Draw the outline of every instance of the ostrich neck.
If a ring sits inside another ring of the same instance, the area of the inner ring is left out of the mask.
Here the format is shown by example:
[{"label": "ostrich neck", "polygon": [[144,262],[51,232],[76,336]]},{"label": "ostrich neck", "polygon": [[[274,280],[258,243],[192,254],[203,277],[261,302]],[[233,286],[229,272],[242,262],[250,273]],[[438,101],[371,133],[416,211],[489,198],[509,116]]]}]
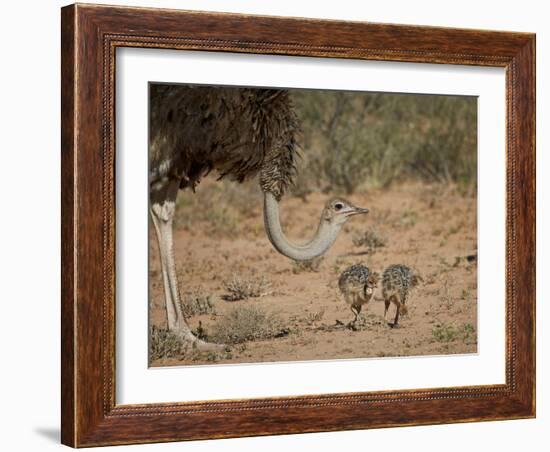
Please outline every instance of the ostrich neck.
[{"label": "ostrich neck", "polygon": [[271,192],[265,190],[264,195],[264,223],[267,235],[270,241],[278,252],[290,258],[299,261],[310,260],[322,255],[329,249],[336,239],[340,230],[341,226],[324,221],[322,217],[314,237],[308,243],[301,245],[295,244],[289,241],[282,230],[279,214],[279,203]]}]

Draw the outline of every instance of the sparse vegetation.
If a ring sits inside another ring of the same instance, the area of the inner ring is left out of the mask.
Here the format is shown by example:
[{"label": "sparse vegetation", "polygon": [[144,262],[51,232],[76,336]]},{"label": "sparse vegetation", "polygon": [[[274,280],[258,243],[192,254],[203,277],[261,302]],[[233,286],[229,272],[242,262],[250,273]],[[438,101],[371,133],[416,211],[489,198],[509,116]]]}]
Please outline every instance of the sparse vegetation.
[{"label": "sparse vegetation", "polygon": [[185,350],[181,339],[173,333],[167,330],[153,325],[150,329],[149,346],[149,358],[150,362],[159,359],[177,357],[183,355]]},{"label": "sparse vegetation", "polygon": [[229,344],[235,344],[250,341],[262,340],[284,335],[288,333],[283,327],[283,323],[280,317],[267,311],[259,306],[251,304],[243,304],[235,307],[225,316],[218,322],[214,326],[212,334],[208,336],[211,341]]},{"label": "sparse vegetation", "polygon": [[343,268],[344,265],[346,265],[346,261],[341,258],[337,258],[334,263],[334,265],[333,270],[335,274],[339,274]]},{"label": "sparse vegetation", "polygon": [[474,97],[458,96],[441,96],[380,93],[293,91],[293,98],[302,122],[304,155],[298,178],[299,193],[303,193],[313,185],[316,190],[352,193],[369,180],[369,186],[385,187],[392,183],[407,180],[416,180],[457,185],[461,194],[474,194],[476,186],[477,143],[477,105]]},{"label": "sparse vegetation", "polygon": [[241,221],[252,216],[261,209],[261,194],[255,180],[243,184],[222,180],[221,183],[212,184],[206,183],[200,185],[194,194],[188,193],[178,197],[175,222],[177,227],[181,227],[190,230],[195,223],[203,223],[210,236],[219,237],[227,237],[234,236]]},{"label": "sparse vegetation", "polygon": [[354,246],[359,247],[365,247],[369,253],[373,253],[377,249],[385,246],[387,242],[387,239],[381,235],[375,230],[369,229],[363,232],[357,232],[353,234],[352,239]]},{"label": "sparse vegetation", "polygon": [[207,293],[200,287],[182,294],[182,307],[184,315],[188,317],[205,314],[215,314],[215,307],[212,295]]},{"label": "sparse vegetation", "polygon": [[217,236],[225,236],[234,234],[237,229],[237,219],[234,211],[226,206],[221,206],[209,209],[205,211],[205,219],[209,225],[208,229],[211,234]]},{"label": "sparse vegetation", "polygon": [[228,292],[221,297],[227,301],[235,301],[244,300],[250,298],[262,297],[268,294],[271,284],[265,276],[246,278],[234,273],[229,281],[224,281],[224,289]]},{"label": "sparse vegetation", "polygon": [[408,228],[412,227],[416,225],[418,219],[418,215],[416,212],[409,209],[405,209],[402,213],[397,224],[403,227]]},{"label": "sparse vegetation", "polygon": [[448,279],[445,279],[443,285],[443,293],[441,299],[442,303],[444,303],[447,309],[451,309],[453,306],[455,301],[453,297],[451,296],[449,288],[449,283]]},{"label": "sparse vegetation", "polygon": [[448,343],[453,342],[456,340],[461,340],[465,343],[475,343],[475,335],[476,331],[474,326],[470,323],[466,323],[458,327],[451,325],[439,324],[434,327],[432,331],[433,336],[437,342]]},{"label": "sparse vegetation", "polygon": [[314,324],[321,321],[323,318],[325,314],[325,309],[320,309],[320,310],[313,312],[308,313],[306,317],[306,323],[309,325]]},{"label": "sparse vegetation", "polygon": [[463,325],[462,330],[462,339],[464,343],[475,343],[477,342],[476,329],[472,324],[468,323]]},{"label": "sparse vegetation", "polygon": [[436,341],[441,342],[445,342],[445,343],[454,341],[456,338],[458,333],[454,326],[450,325],[438,325],[433,328],[432,333]]},{"label": "sparse vegetation", "polygon": [[317,258],[311,260],[305,261],[292,261],[292,273],[296,274],[304,272],[317,272],[320,270],[320,266],[323,260],[323,257]]}]

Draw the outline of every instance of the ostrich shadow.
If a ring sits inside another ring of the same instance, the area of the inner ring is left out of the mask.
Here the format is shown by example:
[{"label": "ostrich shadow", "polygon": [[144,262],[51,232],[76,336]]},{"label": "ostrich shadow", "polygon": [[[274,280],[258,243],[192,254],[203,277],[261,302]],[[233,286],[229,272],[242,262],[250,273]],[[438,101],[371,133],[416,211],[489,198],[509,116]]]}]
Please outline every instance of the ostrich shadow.
[{"label": "ostrich shadow", "polygon": [[359,251],[357,252],[352,252],[344,253],[338,256],[339,257],[355,257],[368,255],[370,254],[369,251]]}]

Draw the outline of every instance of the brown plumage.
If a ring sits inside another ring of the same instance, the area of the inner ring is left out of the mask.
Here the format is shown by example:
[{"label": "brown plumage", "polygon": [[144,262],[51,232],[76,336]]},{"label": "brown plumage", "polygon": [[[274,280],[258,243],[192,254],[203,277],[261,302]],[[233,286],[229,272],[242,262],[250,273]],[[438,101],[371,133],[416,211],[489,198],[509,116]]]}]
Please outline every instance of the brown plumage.
[{"label": "brown plumage", "polygon": [[163,185],[167,179],[179,180],[181,188],[195,188],[201,178],[216,169],[220,178],[226,177],[241,182],[260,172],[260,183],[262,190],[272,192],[279,200],[292,181],[295,174],[297,119],[287,90],[152,84],[150,88],[150,183],[153,191],[158,184]]},{"label": "brown plumage", "polygon": [[353,323],[356,322],[363,306],[369,303],[373,296],[379,279],[379,274],[370,271],[369,268],[361,264],[354,264],[343,271],[339,278],[338,284],[340,291],[343,295],[346,303],[349,305],[351,310],[355,317]]},{"label": "brown plumage", "polygon": [[406,304],[410,290],[423,281],[422,277],[406,266],[401,264],[395,264],[386,268],[382,277],[382,288],[385,305],[384,319],[385,319],[391,302],[396,306],[396,312],[394,321],[391,327],[397,327],[400,313],[405,315],[409,312]]},{"label": "brown plumage", "polygon": [[158,240],[165,297],[168,328],[178,334],[185,342],[202,349],[220,348],[194,336],[185,319],[181,306],[174,255],[172,227],[178,190],[188,188],[194,190],[200,180],[212,170],[216,170],[220,178],[226,177],[241,182],[260,173],[260,187],[265,192],[270,192],[278,202],[292,181],[295,170],[297,120],[287,91],[274,89],[256,89],[224,87],[152,84],[150,89],[149,154],[150,209]]}]

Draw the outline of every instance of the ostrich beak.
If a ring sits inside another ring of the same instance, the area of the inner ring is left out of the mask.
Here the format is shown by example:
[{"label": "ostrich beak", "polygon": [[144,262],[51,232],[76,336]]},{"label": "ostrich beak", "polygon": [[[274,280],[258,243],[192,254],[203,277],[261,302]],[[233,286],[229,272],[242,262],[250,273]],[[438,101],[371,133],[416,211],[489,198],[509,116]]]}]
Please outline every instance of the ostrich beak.
[{"label": "ostrich beak", "polygon": [[350,209],[349,209],[344,212],[343,213],[347,216],[351,216],[361,214],[365,214],[369,212],[369,209],[365,208],[362,208],[354,206],[350,206]]}]

